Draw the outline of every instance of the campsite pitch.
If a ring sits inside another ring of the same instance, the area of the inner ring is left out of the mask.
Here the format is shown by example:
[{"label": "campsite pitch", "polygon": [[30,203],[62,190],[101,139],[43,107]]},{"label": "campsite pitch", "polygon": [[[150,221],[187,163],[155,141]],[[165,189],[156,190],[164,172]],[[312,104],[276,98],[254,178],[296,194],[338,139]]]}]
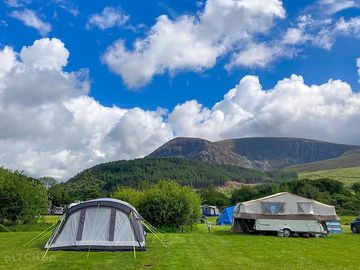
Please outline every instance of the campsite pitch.
[{"label": "campsite pitch", "polygon": [[[143,252],[137,252],[135,260],[132,252],[90,252],[87,259],[87,252],[65,251],[50,251],[45,260],[41,260],[44,253],[43,248],[47,238],[38,240],[23,247],[27,242],[40,233],[45,227],[34,226],[34,232],[25,226],[23,232],[21,227],[16,227],[16,232],[11,233],[5,232],[0,232],[0,269],[99,269],[103,270],[112,269],[243,269],[284,269],[288,270],[295,269],[359,269],[360,258],[357,254],[360,240],[360,235],[350,233],[349,226],[345,225],[345,233],[322,238],[283,238],[272,236],[244,235],[234,235],[229,232],[230,226],[213,226],[211,235],[207,233],[206,225],[198,224],[192,232],[178,233],[165,233],[168,247],[166,249],[151,233],[147,237],[147,250]],[[352,219],[348,217],[342,219],[346,224]]]}]

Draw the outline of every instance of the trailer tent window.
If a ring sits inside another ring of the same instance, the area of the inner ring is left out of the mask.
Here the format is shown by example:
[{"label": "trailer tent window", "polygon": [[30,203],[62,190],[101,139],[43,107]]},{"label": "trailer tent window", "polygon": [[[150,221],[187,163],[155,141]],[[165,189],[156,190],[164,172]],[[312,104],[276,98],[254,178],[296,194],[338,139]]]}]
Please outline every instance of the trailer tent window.
[{"label": "trailer tent window", "polygon": [[285,209],[285,203],[281,202],[263,202],[262,205],[262,212],[265,214],[279,214],[284,213]]},{"label": "trailer tent window", "polygon": [[298,213],[301,214],[314,214],[313,205],[311,202],[298,202]]}]

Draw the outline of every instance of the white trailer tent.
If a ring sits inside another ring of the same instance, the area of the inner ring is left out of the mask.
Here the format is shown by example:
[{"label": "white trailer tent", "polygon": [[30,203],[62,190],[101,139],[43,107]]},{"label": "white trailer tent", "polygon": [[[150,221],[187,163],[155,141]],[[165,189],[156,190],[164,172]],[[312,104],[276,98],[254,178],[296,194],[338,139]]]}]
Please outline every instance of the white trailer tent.
[{"label": "white trailer tent", "polygon": [[[250,232],[258,230],[259,221],[268,221],[268,231],[272,231],[283,230],[279,227],[273,228],[282,224],[293,224],[293,226],[299,225],[304,226],[307,222],[307,226],[314,226],[318,223],[320,227],[324,226],[323,231],[327,232],[326,223],[328,221],[340,221],[333,206],[327,205],[316,201],[286,192],[283,192],[265,197],[237,204],[233,212],[233,223],[232,228],[233,232]],[[318,232],[319,228],[315,228],[313,232]],[[310,228],[308,232],[312,232]]]},{"label": "white trailer tent", "polygon": [[133,206],[123,201],[107,198],[103,198],[84,202],[69,208],[61,221],[56,227],[51,237],[46,244],[45,248],[51,250],[131,250],[145,250],[145,231],[140,221],[141,217]]}]

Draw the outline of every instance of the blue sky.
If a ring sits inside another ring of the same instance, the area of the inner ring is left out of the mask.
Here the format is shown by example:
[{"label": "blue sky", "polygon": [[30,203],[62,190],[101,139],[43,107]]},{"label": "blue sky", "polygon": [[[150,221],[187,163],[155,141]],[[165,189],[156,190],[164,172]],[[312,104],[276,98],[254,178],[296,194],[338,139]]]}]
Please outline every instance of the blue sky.
[{"label": "blue sky", "polygon": [[358,122],[360,115],[360,2],[356,0],[325,0],[301,1],[259,0],[105,1],[74,1],[2,0],[0,4],[0,118],[0,165],[14,169],[22,169],[34,176],[48,175],[63,179],[89,166],[110,160],[142,157],[168,140],[178,136],[190,136],[213,140],[254,136],[282,136],[303,137],[343,143],[360,144],[360,128]]},{"label": "blue sky", "polygon": [[[19,7],[13,7],[5,2],[1,3],[0,19],[8,25],[2,25],[0,29],[1,33],[0,42],[3,46],[10,45],[19,51],[23,45],[30,45],[41,36],[37,29],[26,26],[19,20],[8,15],[15,10],[32,9],[45,22],[51,24],[52,30],[45,36],[60,38],[70,52],[69,63],[66,70],[75,70],[88,67],[92,84],[90,94],[103,105],[110,106],[114,104],[127,108],[139,106],[145,109],[155,109],[160,106],[171,110],[175,105],[190,99],[195,99],[206,106],[211,106],[216,102],[245,75],[250,74],[259,76],[264,89],[273,88],[277,81],[292,74],[302,75],[308,84],[321,84],[327,82],[329,78],[340,79],[349,83],[355,90],[359,89],[357,69],[354,61],[360,54],[359,39],[351,36],[337,37],[331,49],[326,49],[316,46],[305,44],[298,47],[299,51],[296,56],[290,58],[284,57],[275,60],[265,67],[248,67],[240,66],[228,71],[223,68],[229,59],[229,55],[221,56],[215,65],[200,72],[189,70],[185,72],[177,71],[175,75],[170,75],[166,72],[162,75],[155,75],[150,83],[135,89],[130,89],[125,85],[121,78],[112,72],[101,60],[101,56],[112,43],[119,39],[124,39],[129,49],[136,38],[144,38],[155,23],[158,16],[165,14],[174,20],[185,14],[195,15],[203,10],[204,5],[197,5],[195,1],[188,0],[182,1],[93,1],[90,5],[88,1],[73,2],[58,0],[59,1],[19,1]],[[315,6],[317,1],[291,1],[282,1],[287,14],[285,19],[277,19],[272,30],[260,39],[271,40],[295,24],[298,17],[304,14],[311,14],[316,18],[348,19],[360,15],[360,9],[356,7],[342,10],[330,16],[322,14]],[[127,23],[121,26],[115,26],[102,30],[95,26],[90,29],[85,28],[91,14],[101,13],[106,6],[114,7],[120,12],[130,17]],[[130,29],[139,27],[136,31]],[[70,14],[74,11],[76,15]]]}]

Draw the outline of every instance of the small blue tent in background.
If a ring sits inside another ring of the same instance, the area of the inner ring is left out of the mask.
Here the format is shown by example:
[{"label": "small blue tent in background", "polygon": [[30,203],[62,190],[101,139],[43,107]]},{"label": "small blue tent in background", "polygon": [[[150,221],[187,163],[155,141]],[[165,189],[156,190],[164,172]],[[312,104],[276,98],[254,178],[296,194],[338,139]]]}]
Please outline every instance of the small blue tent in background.
[{"label": "small blue tent in background", "polygon": [[216,224],[219,225],[231,225],[232,223],[233,215],[233,211],[235,207],[236,206],[232,206],[224,209],[223,210],[221,214],[218,218]]}]

